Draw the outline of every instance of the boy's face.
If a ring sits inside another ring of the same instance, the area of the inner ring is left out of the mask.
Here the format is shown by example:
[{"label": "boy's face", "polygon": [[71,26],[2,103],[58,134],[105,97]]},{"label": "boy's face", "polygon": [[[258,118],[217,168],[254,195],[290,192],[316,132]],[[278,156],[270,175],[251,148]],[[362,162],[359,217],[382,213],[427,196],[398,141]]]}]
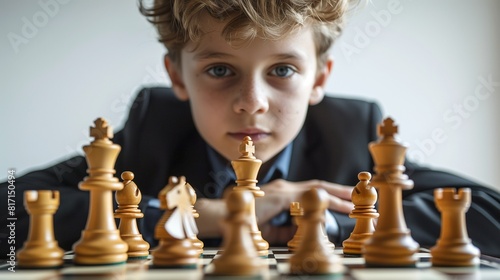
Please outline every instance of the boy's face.
[{"label": "boy's face", "polygon": [[224,24],[208,18],[203,24],[205,33],[196,48],[193,43],[188,44],[182,51],[179,65],[174,65],[167,56],[165,63],[172,81],[172,86],[178,98],[182,100],[189,100],[195,124],[202,137],[216,150],[228,160],[240,158],[238,148],[244,136],[250,136],[256,147],[256,157],[266,162],[278,153],[296,137],[303,124],[308,106],[320,102],[323,97],[323,89],[333,61],[328,61],[323,69],[317,70],[317,59],[312,30],[307,26],[279,41],[256,39],[250,43],[238,48],[231,47],[220,34]]}]

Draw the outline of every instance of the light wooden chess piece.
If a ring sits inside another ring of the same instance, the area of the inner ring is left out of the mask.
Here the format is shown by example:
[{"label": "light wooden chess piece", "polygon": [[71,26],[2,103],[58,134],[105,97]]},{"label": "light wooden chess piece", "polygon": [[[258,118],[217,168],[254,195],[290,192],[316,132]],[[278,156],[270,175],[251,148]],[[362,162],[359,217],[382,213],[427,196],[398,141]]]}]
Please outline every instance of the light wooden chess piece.
[{"label": "light wooden chess piece", "polygon": [[165,212],[158,222],[155,228],[155,238],[159,240],[159,244],[152,252],[154,266],[169,267],[197,268],[199,253],[198,249],[193,246],[192,239],[198,231],[193,217],[188,188],[184,177],[179,178],[172,176],[165,188],[161,190],[158,197],[160,202],[160,209],[165,209]]},{"label": "light wooden chess piece", "polygon": [[29,236],[22,249],[16,253],[19,267],[34,268],[41,268],[58,267],[63,265],[63,257],[64,251],[59,247],[57,242],[54,238],[53,221],[53,215],[59,207],[59,191],[42,190],[38,191],[28,190],[24,194],[24,204],[27,211],[30,215],[30,219]]},{"label": "light wooden chess piece", "polygon": [[289,260],[290,264],[290,273],[296,275],[305,274],[309,275],[330,274],[335,274],[343,272],[343,267],[340,260],[331,250],[327,245],[324,237],[323,226],[325,219],[325,211],[328,206],[328,195],[324,189],[311,189],[303,193],[301,202],[304,213],[300,219],[300,223],[303,228],[301,240],[297,249]]},{"label": "light wooden chess piece", "polygon": [[134,177],[133,173],[129,171],[125,171],[121,175],[124,187],[123,189],[115,193],[115,198],[118,204],[118,208],[115,212],[115,218],[120,218],[119,229],[121,238],[128,244],[128,259],[143,259],[148,257],[150,245],[143,238],[138,229],[136,219],[142,218],[145,215],[137,208],[142,198],[141,192],[137,186],[133,181]]},{"label": "light wooden chess piece", "polygon": [[[303,227],[301,227],[300,219],[303,215],[303,210],[301,207],[299,202],[293,202],[291,203],[290,204],[290,214],[293,218],[294,223],[297,227],[296,231],[293,237],[290,241],[287,242],[287,244],[289,251],[296,251],[297,248],[300,243],[302,237]],[[330,241],[326,233],[325,229],[323,234],[325,239],[326,245],[327,246],[333,250],[335,249],[335,245]]]},{"label": "light wooden chess piece", "polygon": [[344,240],[343,245],[343,253],[349,255],[361,255],[365,243],[373,234],[374,230],[373,219],[378,217],[379,215],[375,209],[375,204],[377,200],[377,192],[373,187],[369,185],[371,177],[370,172],[360,172],[358,175],[359,182],[353,190],[351,195],[351,199],[354,205],[354,208],[348,217],[356,219],[356,223],[352,233],[348,239]]},{"label": "light wooden chess piece", "polygon": [[436,245],[430,249],[432,266],[477,266],[479,263],[480,250],[472,244],[467,232],[465,214],[470,206],[471,196],[471,192],[469,188],[463,188],[459,189],[457,194],[455,188],[447,188],[443,189],[434,189],[435,204],[441,213],[442,218],[441,229],[441,233]]},{"label": "light wooden chess piece", "polygon": [[297,229],[293,237],[290,241],[287,242],[288,249],[293,252],[297,250],[299,244],[302,238],[303,232],[303,227],[301,226],[300,219],[303,215],[303,208],[301,207],[299,202],[291,202],[290,205],[290,214],[293,218],[294,223],[297,227]]},{"label": "light wooden chess piece", "polygon": [[123,189],[123,185],[119,180],[113,176],[115,172],[114,166],[118,155],[121,149],[119,145],[113,144],[110,140],[113,136],[112,129],[103,118],[99,118],[94,121],[95,127],[90,127],[90,133],[95,139],[91,144],[83,147],[85,153],[88,166],[87,172],[90,174],[78,185],[81,190],[90,191],[90,200],[89,213],[86,226],[79,241],[73,245],[73,249],[75,253],[74,259],[74,263],[80,265],[101,265],[122,263],[126,261],[128,257],[127,253],[128,247],[127,243],[121,239],[119,231],[116,227],[113,215],[113,197],[112,192]]},{"label": "light wooden chess piece", "polygon": [[224,242],[221,256],[213,260],[213,275],[244,276],[257,275],[268,267],[259,256],[252,237],[250,233],[251,220],[250,209],[255,200],[254,195],[249,191],[243,190],[241,191],[233,191],[228,194],[225,199],[227,205],[228,215],[225,221],[226,230],[224,232]]},{"label": "light wooden chess piece", "polygon": [[407,190],[413,188],[413,181],[409,179],[407,175],[403,174],[405,169],[404,165],[405,155],[407,147],[396,139],[397,127],[392,119],[386,118],[378,128],[378,134],[382,137],[376,142],[370,142],[369,148],[375,163],[374,169],[376,173],[373,178],[372,185],[377,188],[379,201],[378,205],[379,209],[379,216],[375,231],[372,236],[365,244],[364,258],[367,265],[372,266],[403,267],[415,266],[418,259],[416,252],[419,250],[419,244],[413,240],[404,218],[402,203],[402,190]]},{"label": "light wooden chess piece", "polygon": [[[261,197],[266,194],[256,185],[258,181],[256,180],[259,169],[263,161],[255,158],[254,154],[255,152],[255,147],[252,140],[248,135],[243,140],[239,147],[239,151],[241,155],[239,159],[231,161],[231,163],[236,175],[236,185],[232,191],[250,190],[253,194],[255,198]],[[251,221],[251,234],[258,252],[259,256],[268,256],[269,243],[263,239],[260,231],[258,227],[255,211],[255,203],[253,202],[250,207]]]},{"label": "light wooden chess piece", "polygon": [[[191,201],[190,199],[192,209],[192,213],[194,218],[199,218],[199,214],[194,207],[195,202],[196,204],[197,196],[195,190],[189,183],[186,183],[186,185]],[[197,248],[200,255],[203,253],[204,243],[199,239],[198,238],[196,234],[192,236],[192,242],[194,247]]]}]

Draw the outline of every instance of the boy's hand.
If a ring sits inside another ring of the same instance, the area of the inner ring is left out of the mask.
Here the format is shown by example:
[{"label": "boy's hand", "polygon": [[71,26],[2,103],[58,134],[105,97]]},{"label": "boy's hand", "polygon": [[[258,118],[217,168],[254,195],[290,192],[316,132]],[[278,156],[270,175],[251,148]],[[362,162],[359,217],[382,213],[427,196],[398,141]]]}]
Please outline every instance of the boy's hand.
[{"label": "boy's hand", "polygon": [[341,185],[319,180],[313,180],[298,182],[290,182],[282,179],[278,179],[260,187],[265,192],[265,196],[256,199],[256,214],[259,227],[265,240],[273,244],[284,244],[292,238],[295,232],[296,228],[291,226],[283,227],[278,227],[272,226],[269,222],[271,219],[283,211],[289,211],[289,206],[291,202],[300,201],[303,193],[312,188],[321,188],[327,191],[329,195],[329,209],[337,212],[350,213],[354,206],[351,200],[351,194],[353,187]]},{"label": "boy's hand", "polygon": [[302,193],[312,188],[320,188],[326,190],[330,196],[329,197],[329,209],[337,212],[348,213],[355,207],[351,201],[351,194],[353,187],[336,184],[320,180],[313,180],[298,182],[290,182],[282,179],[278,179],[260,187],[265,192],[265,196],[256,199],[256,214],[259,226],[268,222],[274,217],[283,211],[289,210],[290,203],[296,201],[300,201]]}]

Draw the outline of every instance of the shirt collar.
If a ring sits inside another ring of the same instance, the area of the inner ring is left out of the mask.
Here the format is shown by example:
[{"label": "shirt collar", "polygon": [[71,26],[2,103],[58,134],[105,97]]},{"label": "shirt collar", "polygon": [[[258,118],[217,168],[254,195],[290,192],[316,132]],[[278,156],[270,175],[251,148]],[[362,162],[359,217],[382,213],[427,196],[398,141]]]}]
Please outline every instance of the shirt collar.
[{"label": "shirt collar", "polygon": [[[208,158],[212,168],[211,176],[214,180],[217,186],[222,190],[230,184],[235,182],[236,178],[235,174],[230,162],[228,161],[219,154],[211,147],[207,143],[207,148]],[[280,178],[285,179],[288,177],[292,151],[292,143],[290,143],[273,159],[274,161],[272,165],[264,176],[259,174],[259,180],[258,184],[266,184],[272,180]]]}]

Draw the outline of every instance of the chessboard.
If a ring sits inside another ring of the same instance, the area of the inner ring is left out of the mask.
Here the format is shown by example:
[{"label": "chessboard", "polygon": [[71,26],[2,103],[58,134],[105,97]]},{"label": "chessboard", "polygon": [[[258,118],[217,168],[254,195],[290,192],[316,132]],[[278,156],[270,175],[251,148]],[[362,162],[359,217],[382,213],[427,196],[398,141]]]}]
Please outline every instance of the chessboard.
[{"label": "chessboard", "polygon": [[156,267],[152,265],[151,256],[143,260],[129,261],[125,264],[92,266],[79,266],[73,265],[72,260],[74,255],[70,252],[65,255],[63,267],[56,269],[28,269],[16,268],[14,273],[7,270],[7,265],[0,266],[0,279],[32,279],[36,280],[79,279],[132,279],[136,280],[171,279],[270,279],[353,279],[357,280],[372,279],[500,279],[500,259],[482,256],[478,267],[433,267],[430,262],[430,253],[423,248],[418,254],[419,260],[414,268],[370,268],[366,266],[363,257],[356,257],[344,256],[341,248],[335,248],[334,253],[343,265],[339,272],[329,275],[291,275],[288,261],[292,254],[287,248],[270,248],[268,258],[263,258],[268,264],[259,275],[250,277],[240,276],[217,276],[210,273],[212,269],[212,261],[220,256],[222,251],[215,248],[205,248],[200,258],[197,266],[184,268],[170,268]]}]

